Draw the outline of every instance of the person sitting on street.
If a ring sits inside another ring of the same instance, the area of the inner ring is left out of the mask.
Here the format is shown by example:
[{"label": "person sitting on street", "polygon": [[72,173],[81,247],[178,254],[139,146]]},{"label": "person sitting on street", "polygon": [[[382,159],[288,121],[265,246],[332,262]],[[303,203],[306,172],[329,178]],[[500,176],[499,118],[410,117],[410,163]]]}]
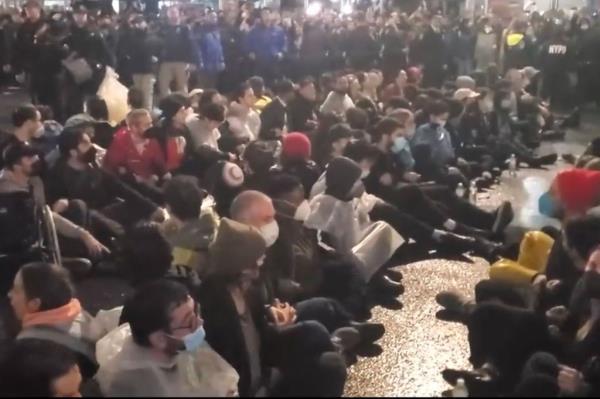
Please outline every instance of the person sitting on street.
[{"label": "person sitting on street", "polygon": [[238,374],[227,362],[206,343],[203,316],[199,303],[191,297],[186,287],[174,281],[158,280],[140,286],[126,302],[121,317],[122,324],[103,338],[97,344],[98,361],[100,366],[96,379],[104,396],[193,396],[200,397],[205,396],[226,397],[235,396],[237,392]]}]

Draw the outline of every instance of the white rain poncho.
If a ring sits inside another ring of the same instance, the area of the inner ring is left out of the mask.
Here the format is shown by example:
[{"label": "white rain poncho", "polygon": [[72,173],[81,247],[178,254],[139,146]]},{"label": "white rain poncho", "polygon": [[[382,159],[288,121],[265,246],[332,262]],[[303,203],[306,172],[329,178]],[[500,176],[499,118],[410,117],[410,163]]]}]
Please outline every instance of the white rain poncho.
[{"label": "white rain poncho", "polygon": [[352,256],[357,262],[365,280],[369,281],[373,276],[391,257],[404,241],[403,237],[398,234],[392,226],[382,221],[374,222],[370,220],[369,213],[379,200],[376,196],[364,193],[361,197],[348,201],[342,201],[327,194],[322,193],[316,195],[310,202],[311,212],[305,223],[307,227],[327,233],[332,237],[335,249],[342,254]]},{"label": "white rain poncho", "polygon": [[100,367],[96,377],[103,395],[107,396],[188,397],[227,397],[236,396],[239,377],[236,371],[217,353],[205,342],[193,353],[181,352],[172,361],[166,362],[158,360],[150,349],[137,345],[132,338],[129,324],[123,324],[100,340],[96,346],[96,356]]}]

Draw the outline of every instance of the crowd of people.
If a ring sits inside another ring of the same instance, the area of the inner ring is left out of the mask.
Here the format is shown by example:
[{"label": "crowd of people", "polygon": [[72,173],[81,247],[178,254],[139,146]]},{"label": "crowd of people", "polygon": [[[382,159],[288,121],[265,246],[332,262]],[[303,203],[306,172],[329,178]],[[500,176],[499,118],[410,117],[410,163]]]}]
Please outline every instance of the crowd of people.
[{"label": "crowd of people", "polygon": [[[597,395],[598,284],[600,269],[600,143],[595,139],[581,155],[561,154],[574,167],[559,173],[539,202],[540,213],[562,220],[562,228],[527,232],[519,246],[506,242],[504,231],[515,216],[510,201],[488,211],[471,199],[522,164],[535,169],[555,163],[559,154],[539,154],[540,141],[563,139],[564,129],[579,125],[579,105],[597,100],[598,24],[592,15],[530,15],[506,24],[489,16],[472,21],[433,14],[421,9],[411,15],[357,10],[349,19],[326,9],[319,15],[289,18],[244,2],[239,14],[170,6],[162,19],[134,11],[116,16],[95,13],[78,3],[71,12],[44,12],[35,0],[23,5],[24,22],[12,15],[2,20],[4,82],[18,81],[28,89],[33,103],[17,106],[12,113],[13,128],[0,143],[0,294],[10,299],[0,307],[5,330],[0,361],[0,393],[13,396],[342,396],[349,367],[385,334],[385,326],[370,320],[372,306],[397,302],[404,291],[401,272],[393,267],[410,262],[417,253],[436,252],[438,257],[471,253],[490,262],[490,278],[477,284],[473,301],[449,290],[435,297],[449,319],[467,324],[473,370],[445,370],[443,376],[450,384],[465,383],[471,395]],[[121,306],[101,309],[94,317],[85,310],[73,285],[105,275],[124,280],[130,289]],[[95,94],[110,68],[128,88],[126,119],[111,120],[112,99]]]}]

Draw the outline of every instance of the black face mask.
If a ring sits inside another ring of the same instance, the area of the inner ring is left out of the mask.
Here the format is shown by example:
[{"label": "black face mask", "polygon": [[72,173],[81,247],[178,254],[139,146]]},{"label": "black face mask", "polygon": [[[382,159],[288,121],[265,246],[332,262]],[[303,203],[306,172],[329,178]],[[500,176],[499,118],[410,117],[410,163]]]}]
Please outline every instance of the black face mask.
[{"label": "black face mask", "polygon": [[96,152],[97,154],[96,147],[92,146],[84,153],[80,155],[80,158],[82,162],[87,163],[91,163],[95,162],[96,158]]}]

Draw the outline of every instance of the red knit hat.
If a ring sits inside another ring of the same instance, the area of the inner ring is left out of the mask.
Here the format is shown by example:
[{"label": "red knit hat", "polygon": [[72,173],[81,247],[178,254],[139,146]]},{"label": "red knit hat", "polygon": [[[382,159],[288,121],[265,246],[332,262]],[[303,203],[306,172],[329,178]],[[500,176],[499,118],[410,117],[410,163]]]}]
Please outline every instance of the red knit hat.
[{"label": "red knit hat", "polygon": [[556,188],[561,202],[566,210],[570,212],[574,212],[583,213],[600,203],[600,171],[581,169],[570,169],[559,173],[555,180]]},{"label": "red knit hat", "polygon": [[309,139],[305,134],[297,132],[293,132],[286,135],[283,140],[282,149],[282,155],[289,159],[301,158],[302,159],[309,159],[311,156],[311,143]]}]

